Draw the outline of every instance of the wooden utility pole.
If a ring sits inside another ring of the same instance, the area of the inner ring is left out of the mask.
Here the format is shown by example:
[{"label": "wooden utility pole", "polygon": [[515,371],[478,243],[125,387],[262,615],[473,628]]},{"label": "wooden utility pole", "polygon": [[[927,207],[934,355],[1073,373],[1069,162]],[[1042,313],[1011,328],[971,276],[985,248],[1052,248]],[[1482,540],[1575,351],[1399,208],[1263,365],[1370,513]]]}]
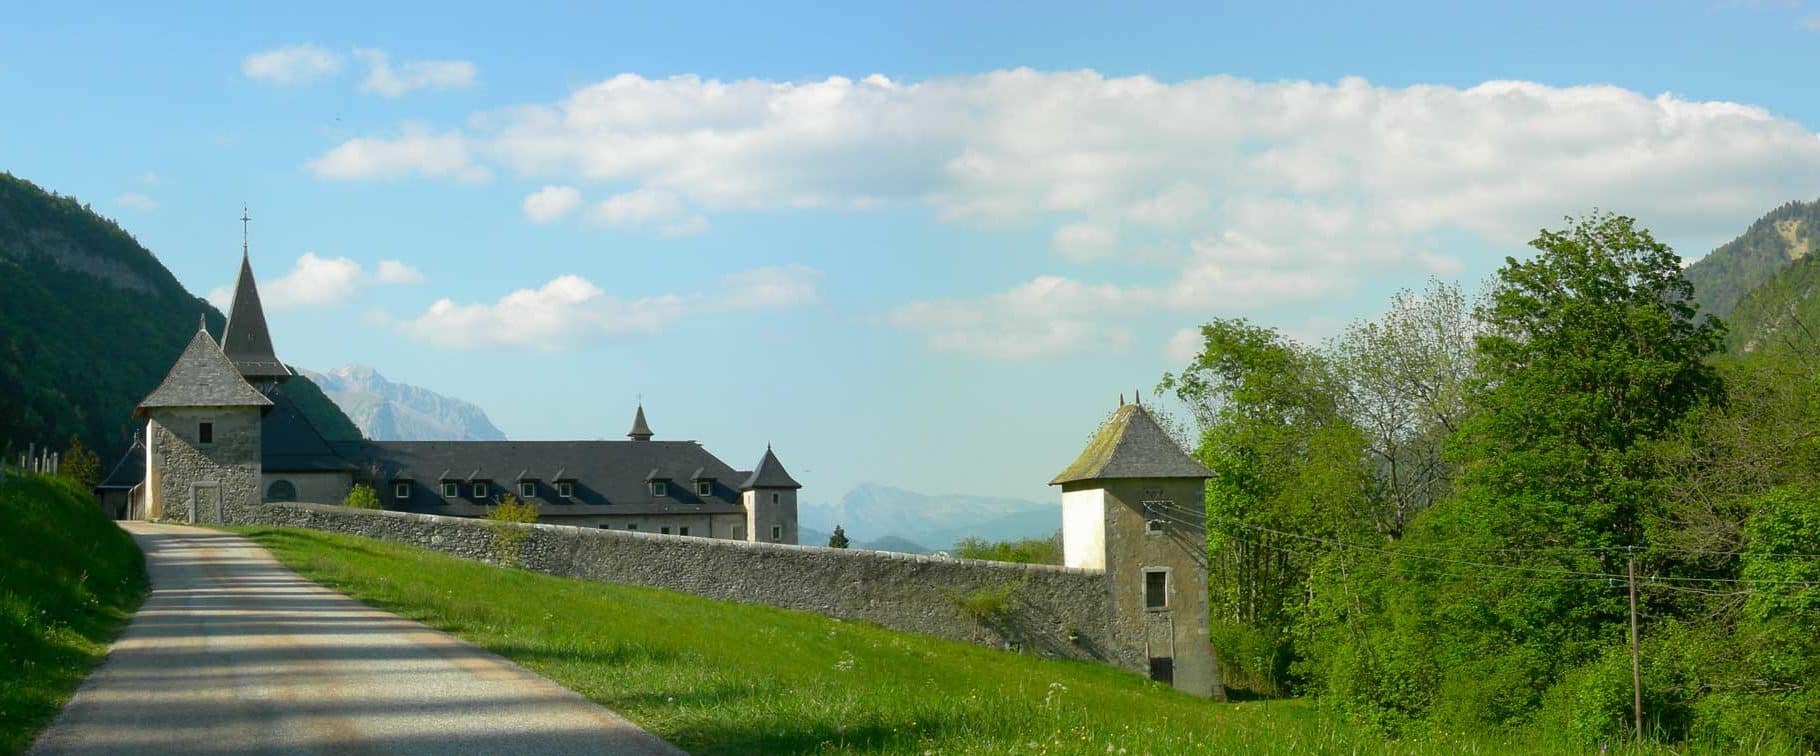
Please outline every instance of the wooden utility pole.
[{"label": "wooden utility pole", "polygon": [[1630,648],[1632,659],[1634,724],[1636,740],[1641,741],[1643,737],[1643,708],[1641,692],[1640,665],[1640,655],[1638,639],[1638,630],[1636,588],[1636,569],[1634,551],[1632,546],[1628,559],[1629,609]]}]

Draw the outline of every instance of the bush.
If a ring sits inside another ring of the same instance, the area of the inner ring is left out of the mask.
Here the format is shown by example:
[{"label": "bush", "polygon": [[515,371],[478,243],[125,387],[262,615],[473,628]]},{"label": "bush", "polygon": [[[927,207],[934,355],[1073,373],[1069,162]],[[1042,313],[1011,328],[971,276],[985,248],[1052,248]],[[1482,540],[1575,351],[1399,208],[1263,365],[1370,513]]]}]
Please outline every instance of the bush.
[{"label": "bush", "polygon": [[494,535],[494,556],[497,561],[509,564],[517,561],[521,554],[524,542],[529,539],[530,531],[518,526],[536,522],[539,514],[536,505],[524,502],[507,493],[487,514],[486,518]]},{"label": "bush", "polygon": [[342,505],[349,508],[370,509],[376,510],[381,508],[375,492],[372,487],[362,484],[355,484],[343,500]]},{"label": "bush", "polygon": [[955,544],[954,553],[956,557],[1019,563],[1059,565],[1063,563],[1061,533],[1058,531],[1048,538],[1011,541],[988,541],[972,538],[963,538]]},{"label": "bush", "polygon": [[1015,597],[1022,586],[1018,583],[1006,583],[1001,585],[981,588],[969,593],[954,597],[953,602],[961,613],[983,626],[991,628],[1003,628],[1008,624],[1012,611]]}]

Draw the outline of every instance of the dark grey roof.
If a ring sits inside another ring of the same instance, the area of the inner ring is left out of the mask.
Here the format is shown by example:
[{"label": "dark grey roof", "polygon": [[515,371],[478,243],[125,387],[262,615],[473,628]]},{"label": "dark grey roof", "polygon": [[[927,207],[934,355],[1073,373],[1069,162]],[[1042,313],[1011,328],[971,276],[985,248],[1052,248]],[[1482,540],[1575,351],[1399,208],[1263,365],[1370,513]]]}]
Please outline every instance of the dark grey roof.
[{"label": "dark grey roof", "polygon": [[654,436],[647,422],[641,403],[637,409],[633,425],[626,437],[638,441],[648,441]]},{"label": "dark grey roof", "polygon": [[262,466],[266,472],[314,472],[354,470],[356,466],[338,455],[279,383],[269,380],[260,387],[265,396],[273,402],[273,408],[261,419]]},{"label": "dark grey roof", "polygon": [[[572,515],[743,514],[738,492],[721,481],[732,480],[737,473],[694,441],[430,441],[410,442],[365,441],[331,444],[343,456],[363,469],[374,468],[381,501],[385,508],[439,514],[472,516],[485,514],[488,503],[473,498],[471,485],[464,483],[457,498],[444,500],[438,487],[444,479],[467,481],[471,470],[480,472],[476,480],[497,480],[503,485],[490,486],[489,498],[519,492],[512,483],[522,471],[531,471],[536,493],[532,500],[546,518]],[[653,497],[645,476],[655,468],[660,478],[682,479],[697,468],[718,479],[708,496],[697,495],[693,487],[669,486],[665,497]],[[403,503],[393,497],[392,482],[411,480],[411,495]],[[559,479],[573,482],[573,498],[561,500],[553,483]]]},{"label": "dark grey roof", "polygon": [[756,467],[741,485],[741,491],[762,488],[778,488],[799,489],[803,487],[790,476],[768,445],[765,454]]},{"label": "dark grey roof", "polygon": [[244,406],[268,407],[273,403],[246,382],[206,331],[199,329],[159,386],[138,405],[135,416],[143,416],[146,409],[169,407]]},{"label": "dark grey roof", "polygon": [[244,253],[226,325],[222,337],[222,349],[240,372],[247,380],[271,379],[282,380],[292,376],[289,368],[282,364],[275,355],[262,307],[248,258]]},{"label": "dark grey roof", "polygon": [[122,457],[104,479],[95,487],[95,491],[108,490],[129,490],[144,481],[145,473],[146,449],[140,436],[136,433],[132,444]]},{"label": "dark grey roof", "polygon": [[1150,413],[1140,405],[1128,404],[1120,407],[1099,429],[1077,460],[1054,478],[1050,484],[1057,485],[1086,480],[1125,478],[1209,478],[1216,475],[1204,465],[1187,454],[1161,427]]}]

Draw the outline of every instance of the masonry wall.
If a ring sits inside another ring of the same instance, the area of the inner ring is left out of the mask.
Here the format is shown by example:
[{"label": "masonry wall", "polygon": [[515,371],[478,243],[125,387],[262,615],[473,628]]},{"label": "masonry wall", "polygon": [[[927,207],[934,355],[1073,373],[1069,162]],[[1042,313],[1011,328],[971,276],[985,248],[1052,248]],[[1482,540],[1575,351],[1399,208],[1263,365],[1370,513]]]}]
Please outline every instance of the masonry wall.
[{"label": "masonry wall", "polygon": [[[153,409],[148,420],[148,487],[153,498],[147,517],[174,522],[251,522],[261,499],[260,409],[248,407]],[[201,444],[197,436],[200,422],[213,422],[213,443]],[[200,501],[201,505],[192,513],[192,505]],[[219,497],[219,510],[212,504]]]},{"label": "masonry wall", "polygon": [[[1116,662],[1140,672],[1130,661],[1144,656],[1143,649],[1113,649],[1107,582],[1101,571],[865,551],[657,535],[648,533],[539,524],[514,526],[529,531],[515,564],[526,569],[562,576],[671,589],[707,597],[810,611],[843,619],[868,621],[893,629],[1057,657]],[[311,528],[415,545],[468,559],[495,560],[495,524],[473,519],[306,504],[266,504],[260,510],[260,521],[274,525]],[[974,613],[961,608],[962,600],[1011,588],[1004,615]]]}]

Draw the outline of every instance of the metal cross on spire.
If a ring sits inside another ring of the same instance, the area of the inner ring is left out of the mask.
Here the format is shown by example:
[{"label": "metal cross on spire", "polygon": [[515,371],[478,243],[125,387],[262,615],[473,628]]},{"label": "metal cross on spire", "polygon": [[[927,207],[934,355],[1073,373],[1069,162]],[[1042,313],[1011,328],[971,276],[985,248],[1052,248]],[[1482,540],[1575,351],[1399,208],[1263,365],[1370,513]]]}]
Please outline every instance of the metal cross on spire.
[{"label": "metal cross on spire", "polygon": [[250,216],[246,207],[243,203],[243,214],[240,219],[243,223],[243,257],[248,256],[248,236],[250,221]]}]

